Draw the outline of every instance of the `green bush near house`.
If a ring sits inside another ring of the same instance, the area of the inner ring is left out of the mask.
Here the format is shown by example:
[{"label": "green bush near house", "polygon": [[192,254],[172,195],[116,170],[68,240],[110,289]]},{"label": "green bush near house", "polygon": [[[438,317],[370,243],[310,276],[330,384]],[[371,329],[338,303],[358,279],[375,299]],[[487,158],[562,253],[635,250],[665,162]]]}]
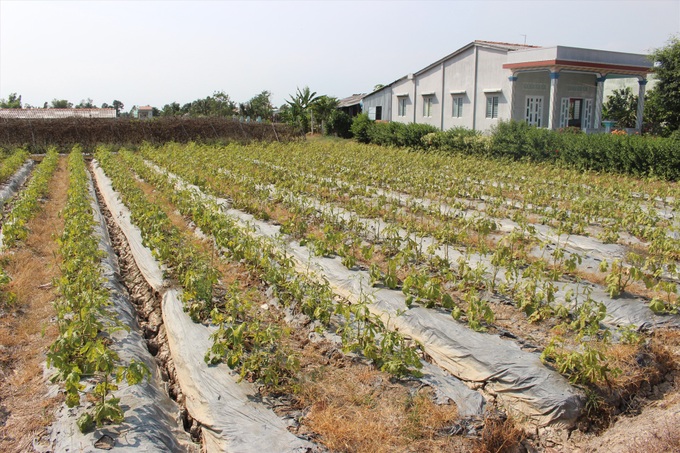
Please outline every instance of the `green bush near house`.
[{"label": "green bush near house", "polygon": [[373,122],[369,118],[367,114],[363,113],[355,117],[350,128],[351,133],[358,142],[363,143],[370,143],[369,130],[372,126]]},{"label": "green bush near house", "polygon": [[499,122],[498,127],[492,132],[489,156],[508,158],[515,160],[549,161],[585,170],[612,172],[630,174],[641,177],[652,177],[668,180],[680,180],[680,136],[665,137],[633,135],[599,134],[586,134],[581,131],[570,129],[553,131],[529,126],[521,121]]},{"label": "green bush near house", "polygon": [[354,120],[352,130],[358,141],[386,146],[401,146],[418,150],[437,151],[460,154],[469,154],[494,158],[548,162],[586,170],[631,174],[640,177],[650,177],[673,181],[680,179],[680,133],[673,134],[669,137],[605,134],[585,134],[580,129],[569,128],[555,131],[534,127],[519,121],[500,121],[488,137],[478,132],[458,127],[443,132],[424,124],[377,123],[370,120],[367,115],[361,115]]},{"label": "green bush near house", "polygon": [[338,110],[334,110],[330,115],[327,125],[326,130],[327,135],[336,135],[342,138],[351,138],[352,136],[351,127],[353,122],[351,117],[345,112]]},{"label": "green bush near house", "polygon": [[356,140],[362,143],[370,143],[385,146],[389,146],[408,147],[417,149],[421,149],[424,147],[422,139],[425,135],[439,131],[438,129],[429,125],[413,123],[406,124],[395,122],[375,122],[369,119],[367,114],[361,114],[354,118],[352,125],[351,130]]}]

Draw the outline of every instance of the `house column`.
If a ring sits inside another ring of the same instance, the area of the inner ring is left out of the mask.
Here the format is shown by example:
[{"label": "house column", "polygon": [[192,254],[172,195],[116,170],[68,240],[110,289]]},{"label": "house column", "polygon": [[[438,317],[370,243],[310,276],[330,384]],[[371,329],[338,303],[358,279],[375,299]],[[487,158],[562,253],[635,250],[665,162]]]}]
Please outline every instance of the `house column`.
[{"label": "house column", "polygon": [[638,132],[642,132],[644,108],[645,99],[644,98],[647,81],[646,79],[638,79],[639,86],[638,99],[637,105],[637,109],[636,128]]},{"label": "house column", "polygon": [[554,129],[555,124],[555,120],[558,114],[557,95],[558,84],[559,76],[559,72],[550,72],[550,103],[549,108],[548,129]]},{"label": "house column", "polygon": [[593,124],[594,129],[600,129],[602,121],[603,98],[604,92],[604,83],[606,79],[606,76],[601,77],[596,77],[596,91],[594,123]]},{"label": "house column", "polygon": [[508,119],[513,121],[513,110],[515,106],[515,84],[518,78],[517,76],[513,74],[512,76],[508,77],[508,79],[510,83],[509,88],[510,86],[509,101],[509,115]]}]

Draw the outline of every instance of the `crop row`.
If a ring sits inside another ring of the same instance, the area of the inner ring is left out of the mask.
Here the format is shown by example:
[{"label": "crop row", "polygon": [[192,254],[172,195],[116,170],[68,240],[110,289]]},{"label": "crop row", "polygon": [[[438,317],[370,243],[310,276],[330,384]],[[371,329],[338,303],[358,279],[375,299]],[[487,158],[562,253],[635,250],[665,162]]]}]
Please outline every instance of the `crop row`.
[{"label": "crop row", "polygon": [[17,149],[8,156],[2,159],[0,163],[0,183],[3,183],[9,179],[28,158],[29,155],[28,152],[22,149]]},{"label": "crop row", "polygon": [[41,198],[47,194],[48,186],[50,180],[58,164],[59,154],[52,148],[47,154],[43,160],[36,169],[25,190],[23,190],[4,223],[2,229],[2,246],[5,248],[10,248],[18,242],[24,240],[28,234],[27,222],[31,219],[40,208]]},{"label": "crop row", "polygon": [[[251,147],[246,158],[267,167],[273,173],[272,164],[293,172],[300,178],[340,186],[345,190],[349,184],[356,186],[357,190],[370,191],[369,187],[403,193],[416,197],[430,198],[453,207],[465,205],[473,200],[482,200],[488,215],[513,217],[512,211],[520,210],[540,217],[546,222],[567,224],[572,232],[587,232],[589,224],[600,227],[602,236],[614,241],[619,230],[627,230],[636,235],[652,234],[644,229],[666,226],[665,218],[677,211],[678,195],[677,185],[654,183],[644,184],[632,178],[603,178],[590,174],[585,175],[548,166],[483,161],[478,158],[425,155],[398,150],[382,149],[378,152],[371,148],[357,145],[343,145],[342,150],[331,145],[305,147],[272,145],[267,147]],[[234,158],[239,159],[238,147],[232,147]]]},{"label": "crop row", "polygon": [[[451,310],[455,317],[460,316],[461,311],[444,289],[442,283],[451,277],[442,274],[431,276],[432,266],[429,271],[413,269],[404,280],[402,290],[408,296],[406,304],[417,303],[427,306],[439,305]],[[604,314],[601,307],[593,303],[587,295],[576,294],[572,301],[582,299],[567,325],[571,329],[578,330],[577,341],[584,339],[587,331],[590,340],[597,339],[600,328],[599,324]],[[465,290],[465,315],[471,327],[484,331],[484,325],[493,322],[493,313],[489,305],[475,289],[468,286]],[[398,262],[408,261],[416,255],[416,248],[408,249],[408,247],[401,249],[401,242],[393,243],[395,255],[387,266],[387,271],[371,272],[377,274],[374,280],[379,280],[388,288],[396,288],[398,284],[395,268]],[[171,159],[165,159],[164,164],[173,163],[172,167],[189,180],[200,180],[203,169],[191,170],[196,168],[183,165],[180,157],[175,153]],[[598,362],[588,364],[585,368],[591,371],[591,379],[602,380],[609,370],[605,362],[606,358],[601,356]],[[236,206],[247,206],[252,203],[240,201],[241,195],[252,193],[248,188],[229,192]],[[566,368],[564,373],[580,381],[584,375],[583,366],[574,369]],[[203,177],[204,185],[216,192],[227,185],[223,180],[221,185],[217,180],[209,182]],[[470,282],[467,277],[475,273],[474,269],[467,268],[464,281]],[[559,360],[566,359],[566,355],[560,356],[554,355]],[[346,238],[342,236],[338,243],[343,244]],[[324,254],[332,252],[326,248]],[[579,354],[571,350],[568,354]],[[572,355],[570,363],[575,363]],[[553,346],[548,352],[556,350]],[[594,366],[598,371],[592,372]],[[150,154],[148,148],[145,153]],[[523,307],[528,311],[529,307]]]},{"label": "crop row", "polygon": [[[120,155],[127,163],[117,163],[124,168],[133,167],[142,177],[167,196],[182,213],[192,219],[203,232],[213,235],[217,247],[225,251],[232,260],[245,262],[252,272],[274,289],[279,299],[288,305],[295,305],[297,310],[328,326],[335,314],[342,313],[354,320],[352,327],[342,330],[345,350],[360,350],[384,369],[400,374],[409,371],[410,367],[420,366],[417,356],[399,335],[388,333],[383,335],[378,348],[376,342],[382,323],[366,311],[361,313],[356,308],[341,304],[336,304],[332,293],[326,285],[296,271],[289,257],[275,250],[275,245],[253,237],[248,230],[220,212],[219,206],[189,190],[176,188],[168,178],[153,174],[142,162],[125,152]],[[210,362],[225,360],[231,367],[238,368],[242,374],[255,378],[266,384],[277,385],[279,380],[294,374],[295,360],[273,345],[281,343],[280,337],[286,331],[277,329],[273,324],[263,324],[253,312],[256,307],[230,287],[223,298],[209,312],[212,322],[219,327],[213,338],[215,343],[205,358]],[[111,171],[110,160],[104,167],[107,172]],[[396,344],[388,344],[388,339]]]},{"label": "crop row", "polygon": [[[110,293],[104,285],[101,264],[103,253],[99,248],[99,242],[94,233],[94,220],[89,189],[89,181],[83,157],[77,146],[69,155],[69,184],[67,204],[62,213],[65,223],[59,242],[59,252],[62,258],[61,276],[57,282],[60,296],[55,303],[59,336],[50,347],[47,364],[57,370],[51,380],[62,383],[66,396],[66,403],[69,407],[80,406],[82,394],[87,393],[95,402],[91,411],[85,412],[78,420],[78,427],[84,432],[108,422],[119,423],[125,418],[119,399],[112,394],[118,389],[118,384],[124,380],[130,385],[140,383],[150,372],[142,362],[133,361],[122,365],[118,354],[110,347],[112,333],[124,328],[109,309],[110,303]],[[93,381],[95,386],[87,386],[82,379]]]},{"label": "crop row", "polygon": [[[529,231],[518,230],[506,236],[487,254],[474,253],[472,247],[465,251],[449,250],[449,243],[441,237],[448,226],[433,232],[434,238],[422,235],[432,232],[420,230],[418,235],[408,232],[416,230],[411,223],[401,224],[403,230],[391,221],[367,220],[341,208],[325,206],[296,193],[288,186],[278,189],[263,185],[246,175],[235,176],[233,171],[223,171],[221,166],[232,157],[218,152],[203,153],[195,149],[191,149],[191,160],[211,159],[212,165],[192,169],[182,163],[189,156],[176,149],[172,155],[161,149],[155,151],[147,148],[142,152],[169,168],[223,196],[228,196],[237,207],[265,219],[272,215],[292,236],[309,243],[317,254],[336,254],[342,257],[344,263],[351,268],[357,261],[370,268],[376,279],[392,288],[399,286],[401,279],[405,284],[405,291],[428,305],[442,304],[458,313],[441,284],[455,285],[459,290],[478,288],[501,292],[514,298],[532,321],[551,316],[558,288],[554,282],[565,272],[572,272],[580,259],[579,255],[565,253],[563,247],[548,251],[544,242],[538,257],[529,257],[525,251]],[[652,305],[660,311],[674,309],[675,284],[648,277],[640,271],[636,276],[664,290],[664,299],[656,299]],[[479,313],[487,321],[494,318],[487,307],[469,294],[467,304],[475,308],[471,313],[474,319]],[[621,292],[631,281],[613,279],[623,273],[623,267],[615,264],[609,291]],[[578,297],[562,301],[569,306],[578,298],[583,287],[566,281],[565,285]],[[381,264],[371,257],[376,250],[384,257]],[[475,318],[472,323],[477,329],[481,326]],[[420,266],[420,270],[413,268],[414,263]]]}]

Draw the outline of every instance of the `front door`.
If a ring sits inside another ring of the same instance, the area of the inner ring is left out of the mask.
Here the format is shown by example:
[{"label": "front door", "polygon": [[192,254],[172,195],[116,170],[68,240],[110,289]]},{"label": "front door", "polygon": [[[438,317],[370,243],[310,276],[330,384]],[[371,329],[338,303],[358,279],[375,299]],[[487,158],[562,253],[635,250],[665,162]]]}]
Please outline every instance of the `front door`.
[{"label": "front door", "polygon": [[569,98],[569,109],[568,126],[573,127],[582,128],[582,121],[581,123],[583,104],[583,99],[579,98]]},{"label": "front door", "polygon": [[527,123],[532,126],[541,127],[542,123],[543,111],[543,96],[527,96],[526,98],[525,119]]}]

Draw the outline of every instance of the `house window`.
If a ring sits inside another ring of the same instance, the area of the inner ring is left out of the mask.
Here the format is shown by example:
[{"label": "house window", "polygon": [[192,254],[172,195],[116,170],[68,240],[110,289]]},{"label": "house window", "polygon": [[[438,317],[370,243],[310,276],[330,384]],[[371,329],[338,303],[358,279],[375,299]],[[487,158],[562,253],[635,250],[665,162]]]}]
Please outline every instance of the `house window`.
[{"label": "house window", "polygon": [[498,112],[499,96],[487,96],[486,118],[498,118]]},{"label": "house window", "polygon": [[456,118],[458,118],[462,117],[463,105],[463,97],[461,96],[454,96],[452,100],[453,101],[453,105],[452,116]]},{"label": "house window", "polygon": [[376,106],[375,115],[375,120],[382,120],[382,106]]},{"label": "house window", "polygon": [[402,96],[398,98],[398,116],[402,116],[400,117],[406,116],[406,104],[407,98]]},{"label": "house window", "polygon": [[423,99],[423,116],[426,117],[431,117],[432,115],[432,96],[425,96]]}]

